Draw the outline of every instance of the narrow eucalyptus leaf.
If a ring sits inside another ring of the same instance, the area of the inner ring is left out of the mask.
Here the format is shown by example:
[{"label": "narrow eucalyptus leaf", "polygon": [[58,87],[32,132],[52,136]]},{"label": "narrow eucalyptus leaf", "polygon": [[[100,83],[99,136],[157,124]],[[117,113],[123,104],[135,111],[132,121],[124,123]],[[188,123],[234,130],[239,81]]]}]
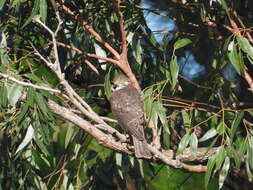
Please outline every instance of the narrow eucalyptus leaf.
[{"label": "narrow eucalyptus leaf", "polygon": [[170,64],[171,80],[172,82],[171,87],[172,91],[176,85],[178,77],[179,69],[179,67],[177,62],[177,58],[178,57],[174,56],[171,61]]},{"label": "narrow eucalyptus leaf", "polygon": [[104,85],[105,91],[106,96],[109,101],[111,94],[111,85],[110,78],[110,74],[111,68],[107,74],[106,73]]},{"label": "narrow eucalyptus leaf", "polygon": [[253,58],[253,48],[249,42],[248,39],[241,37],[237,37],[237,40],[242,50],[246,53],[252,58]]},{"label": "narrow eucalyptus leaf", "polygon": [[216,161],[215,159],[216,159],[214,156],[209,159],[208,160],[207,166],[207,170],[205,174],[205,188],[207,189],[210,178],[213,172],[213,169],[215,165]]},{"label": "narrow eucalyptus leaf", "polygon": [[217,135],[217,130],[214,128],[212,128],[208,130],[203,136],[203,138],[202,136],[199,140],[199,142],[201,142],[205,141]]},{"label": "narrow eucalyptus leaf", "polygon": [[8,94],[8,99],[11,105],[12,106],[14,107],[18,101],[19,99],[22,95],[23,87],[20,85],[16,83],[13,83],[10,88],[7,88]]},{"label": "narrow eucalyptus leaf", "polygon": [[184,39],[179,39],[179,40],[175,42],[174,46],[174,50],[180,49],[181,48],[191,43],[192,41],[191,40],[187,38],[182,38]]},{"label": "narrow eucalyptus leaf", "polygon": [[220,172],[219,179],[219,189],[221,189],[227,176],[229,168],[230,168],[230,158],[228,157],[226,157],[224,162],[223,165],[223,166]]},{"label": "narrow eucalyptus leaf", "polygon": [[47,15],[47,1],[45,0],[40,0],[40,17],[43,23],[46,23]]},{"label": "narrow eucalyptus leaf", "polygon": [[196,132],[193,132],[190,137],[190,148],[193,154],[196,154],[198,145],[198,139],[195,133]]},{"label": "narrow eucalyptus leaf", "polygon": [[21,150],[27,145],[29,144],[27,143],[30,143],[34,136],[34,130],[32,124],[30,124],[26,132],[26,134],[23,140],[19,146],[18,147],[15,153],[16,154]]},{"label": "narrow eucalyptus leaf", "polygon": [[178,155],[182,153],[189,143],[190,139],[190,134],[188,133],[186,133],[182,138],[180,142],[178,147],[177,154]]},{"label": "narrow eucalyptus leaf", "polygon": [[33,6],[33,8],[31,14],[28,18],[27,20],[26,18],[26,20],[22,27],[23,28],[29,24],[31,22],[35,15],[37,15],[39,11],[40,5],[40,0],[35,0]]}]

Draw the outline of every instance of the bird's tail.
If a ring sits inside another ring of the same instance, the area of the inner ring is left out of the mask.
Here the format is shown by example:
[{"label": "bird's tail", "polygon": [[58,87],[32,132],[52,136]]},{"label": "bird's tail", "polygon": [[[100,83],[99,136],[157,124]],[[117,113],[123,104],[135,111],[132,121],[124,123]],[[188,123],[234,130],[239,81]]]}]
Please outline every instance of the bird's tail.
[{"label": "bird's tail", "polygon": [[135,151],[135,156],[138,158],[145,158],[147,159],[152,157],[152,155],[150,151],[148,149],[148,145],[146,141],[146,140],[141,141],[136,138],[137,137],[132,136],[133,138],[134,147]]}]

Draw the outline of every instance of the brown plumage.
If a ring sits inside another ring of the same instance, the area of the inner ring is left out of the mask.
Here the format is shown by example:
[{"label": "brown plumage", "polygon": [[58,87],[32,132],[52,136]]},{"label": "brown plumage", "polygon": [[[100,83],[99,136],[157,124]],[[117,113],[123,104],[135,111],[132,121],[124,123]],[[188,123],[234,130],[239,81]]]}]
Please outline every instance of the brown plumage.
[{"label": "brown plumage", "polygon": [[147,143],[144,134],[143,123],[144,125],[144,116],[143,103],[141,97],[139,93],[131,84],[128,78],[124,75],[120,75],[115,78],[113,82],[116,88],[114,88],[111,96],[110,101],[112,112],[118,120],[119,124],[126,132],[132,136],[135,150],[136,157],[141,158],[150,158],[151,154],[147,147]]}]

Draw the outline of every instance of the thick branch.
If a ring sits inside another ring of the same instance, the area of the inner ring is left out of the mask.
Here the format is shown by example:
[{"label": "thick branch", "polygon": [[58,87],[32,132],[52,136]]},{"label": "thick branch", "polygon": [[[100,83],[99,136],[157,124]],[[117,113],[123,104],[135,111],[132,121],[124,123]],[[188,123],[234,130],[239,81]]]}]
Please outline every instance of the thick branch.
[{"label": "thick branch", "polygon": [[118,142],[113,139],[112,136],[104,133],[95,127],[90,123],[72,112],[68,109],[61,106],[51,100],[48,101],[48,106],[52,112],[56,114],[61,116],[61,117],[66,119],[73,123],[84,130],[96,139],[98,143],[103,145],[104,146],[112,149],[117,151],[124,152],[128,154],[134,154],[130,151],[129,151],[126,144],[119,141]]}]

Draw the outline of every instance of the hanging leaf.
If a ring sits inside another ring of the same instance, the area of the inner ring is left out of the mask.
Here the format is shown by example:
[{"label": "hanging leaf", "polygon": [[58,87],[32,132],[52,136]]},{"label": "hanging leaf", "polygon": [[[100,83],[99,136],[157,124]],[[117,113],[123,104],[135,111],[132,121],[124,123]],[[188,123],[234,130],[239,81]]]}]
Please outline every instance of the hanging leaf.
[{"label": "hanging leaf", "polygon": [[238,44],[239,44],[242,50],[246,53],[252,58],[253,58],[253,48],[250,44],[248,40],[248,39],[241,37],[237,37]]},{"label": "hanging leaf", "polygon": [[14,107],[18,101],[19,99],[22,95],[23,87],[20,85],[16,83],[14,83],[8,88],[7,89],[8,95],[8,99],[11,105],[12,106]]},{"label": "hanging leaf", "polygon": [[217,135],[217,132],[215,128],[211,128],[211,129],[207,131],[204,135],[204,136],[199,139],[199,142],[202,142],[207,140]]},{"label": "hanging leaf", "polygon": [[232,48],[232,49],[228,55],[230,61],[233,66],[238,74],[242,76],[244,72],[244,66],[241,59],[240,55],[237,50],[236,45],[232,42],[231,41],[232,45],[231,44]]},{"label": "hanging leaf", "polygon": [[30,143],[34,136],[34,130],[32,124],[30,124],[28,128],[25,136],[23,140],[19,146],[18,147],[15,153],[16,154],[21,150],[27,145],[28,145],[29,141]]},{"label": "hanging leaf", "polygon": [[171,80],[172,82],[171,87],[172,91],[176,85],[179,71],[179,67],[177,63],[177,58],[178,57],[174,56],[171,61],[170,64]]},{"label": "hanging leaf", "polygon": [[47,1],[45,0],[40,0],[40,17],[43,23],[46,23],[47,15]]},{"label": "hanging leaf", "polygon": [[225,0],[220,0],[220,2],[225,10],[227,14],[227,16],[231,17],[230,16],[230,14],[228,8],[228,7]]},{"label": "hanging leaf", "polygon": [[184,39],[179,39],[179,40],[175,42],[174,47],[174,51],[183,47],[191,43],[192,41],[191,40],[187,38],[182,38]]},{"label": "hanging leaf", "polygon": [[216,157],[214,156],[209,159],[208,160],[207,166],[207,170],[205,174],[205,188],[208,189],[207,186],[208,188],[208,184],[213,171],[214,166],[216,161]]},{"label": "hanging leaf", "polygon": [[224,146],[221,146],[219,149],[219,150],[216,155],[216,170],[219,170],[221,168],[222,164],[224,161],[226,154]]},{"label": "hanging leaf", "polygon": [[181,154],[187,146],[189,144],[190,140],[190,134],[188,133],[186,133],[182,138],[179,144],[177,152],[177,155]]},{"label": "hanging leaf", "polygon": [[6,0],[1,0],[0,3],[0,11],[1,11],[4,5]]},{"label": "hanging leaf", "polygon": [[229,168],[230,168],[230,158],[228,157],[226,157],[224,162],[223,165],[223,166],[220,172],[219,179],[219,189],[221,189],[227,176]]},{"label": "hanging leaf", "polygon": [[190,148],[193,154],[195,155],[197,152],[198,143],[198,139],[195,133],[196,132],[193,132],[190,137]]},{"label": "hanging leaf", "polygon": [[105,76],[104,87],[106,96],[108,100],[109,100],[109,99],[111,95],[111,88],[110,75],[111,67],[108,72]]},{"label": "hanging leaf", "polygon": [[23,28],[29,24],[35,16],[36,14],[37,16],[40,6],[40,0],[35,0],[34,3],[34,4],[31,14],[28,19],[27,19],[22,27]]}]

